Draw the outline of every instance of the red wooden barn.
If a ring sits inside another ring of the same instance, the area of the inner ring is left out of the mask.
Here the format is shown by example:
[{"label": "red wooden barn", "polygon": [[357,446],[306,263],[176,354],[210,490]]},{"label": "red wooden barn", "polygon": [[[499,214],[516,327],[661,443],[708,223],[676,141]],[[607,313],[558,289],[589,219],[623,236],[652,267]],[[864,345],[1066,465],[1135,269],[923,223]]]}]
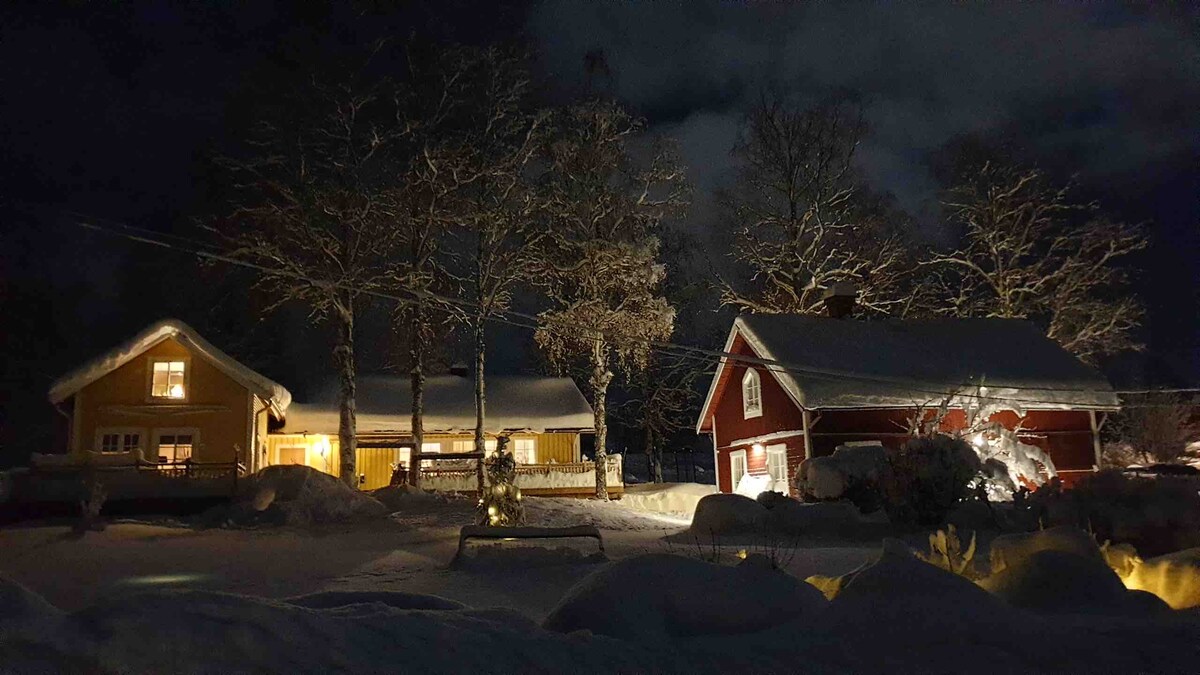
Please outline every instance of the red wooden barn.
[{"label": "red wooden barn", "polygon": [[967,409],[984,400],[997,406],[989,419],[1018,430],[1021,441],[1047,450],[1065,483],[1095,469],[1099,462],[1098,430],[1107,412],[1118,410],[1119,400],[1103,376],[1071,355],[1026,321],[999,319],[863,320],[809,316],[753,314],[736,318],[723,350],[745,358],[725,357],[717,368],[697,424],[697,432],[712,434],[718,487],[723,492],[735,491],[742,476],[759,476],[747,483],[789,493],[796,468],[805,458],[831,454],[839,445],[870,444],[897,447],[909,437],[908,421],[918,414],[931,415],[943,401],[950,400],[949,412],[941,422],[944,432],[964,428]]}]

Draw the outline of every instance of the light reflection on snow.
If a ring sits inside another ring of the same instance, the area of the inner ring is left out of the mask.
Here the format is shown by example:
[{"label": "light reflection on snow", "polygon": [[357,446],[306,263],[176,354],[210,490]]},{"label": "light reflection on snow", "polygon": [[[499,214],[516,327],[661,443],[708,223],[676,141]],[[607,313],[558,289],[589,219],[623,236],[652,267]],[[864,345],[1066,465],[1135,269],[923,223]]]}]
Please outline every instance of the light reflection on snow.
[{"label": "light reflection on snow", "polygon": [[207,579],[212,575],[204,574],[167,574],[163,575],[149,575],[122,579],[117,583],[128,585],[163,585],[191,583]]}]

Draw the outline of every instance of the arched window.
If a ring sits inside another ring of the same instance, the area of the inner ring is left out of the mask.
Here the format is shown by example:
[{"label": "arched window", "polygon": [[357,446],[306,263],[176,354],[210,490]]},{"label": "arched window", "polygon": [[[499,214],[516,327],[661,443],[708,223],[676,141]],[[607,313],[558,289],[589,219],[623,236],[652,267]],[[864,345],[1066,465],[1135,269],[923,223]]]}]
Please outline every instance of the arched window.
[{"label": "arched window", "polygon": [[761,384],[759,374],[752,368],[748,368],[746,371],[742,381],[742,393],[744,417],[745,419],[761,416],[762,412],[761,389]]}]

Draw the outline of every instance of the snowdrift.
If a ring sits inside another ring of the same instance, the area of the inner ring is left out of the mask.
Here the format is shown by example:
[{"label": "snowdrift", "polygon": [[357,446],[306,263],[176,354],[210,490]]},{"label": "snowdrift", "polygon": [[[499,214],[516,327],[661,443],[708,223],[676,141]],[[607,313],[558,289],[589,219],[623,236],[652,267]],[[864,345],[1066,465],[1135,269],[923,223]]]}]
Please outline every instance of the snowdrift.
[{"label": "snowdrift", "polygon": [[206,515],[206,520],[216,524],[252,525],[261,524],[298,526],[358,521],[385,516],[389,509],[378,500],[348,486],[337,478],[306,466],[294,465],[278,465],[268,467],[252,475],[240,487],[237,501],[229,507],[219,507]]},{"label": "snowdrift", "polygon": [[625,492],[620,501],[622,505],[632,509],[657,513],[693,515],[701,499],[717,492],[716,486],[693,483],[651,483],[638,485],[626,485]]},{"label": "snowdrift", "polygon": [[814,588],[778,570],[760,556],[748,558],[736,567],[725,567],[693,559],[664,554],[649,554],[618,562],[597,571],[573,587],[542,624],[547,629],[564,633],[581,630],[654,645],[666,640],[692,636],[737,634],[758,631],[803,615],[815,613],[825,606],[824,596]]}]

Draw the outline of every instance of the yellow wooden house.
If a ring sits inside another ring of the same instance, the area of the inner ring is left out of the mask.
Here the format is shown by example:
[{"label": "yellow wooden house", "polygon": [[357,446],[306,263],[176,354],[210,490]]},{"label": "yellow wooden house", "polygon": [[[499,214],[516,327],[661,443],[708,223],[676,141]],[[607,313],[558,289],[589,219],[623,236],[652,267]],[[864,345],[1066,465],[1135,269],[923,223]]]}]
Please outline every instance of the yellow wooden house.
[{"label": "yellow wooden house", "polygon": [[[495,449],[498,435],[508,436],[517,465],[533,466],[581,464],[580,434],[593,432],[594,420],[592,409],[571,378],[559,377],[490,375],[486,380],[486,446]],[[412,447],[411,394],[408,376],[368,375],[359,377],[356,390],[357,467],[361,489],[372,489],[386,485],[395,464],[409,465]],[[271,430],[262,460],[270,464],[303,464],[338,476],[340,469],[338,432],[339,414],[336,387],[329,387],[312,402],[292,405],[281,428]],[[474,448],[475,415],[472,378],[463,371],[427,378],[425,387],[423,455],[471,452]]]},{"label": "yellow wooden house", "polygon": [[35,456],[35,466],[127,466],[232,465],[244,471],[257,471],[270,422],[282,422],[292,396],[283,386],[253,371],[208,342],[182,321],[171,319],[156,322],[129,340],[54,382],[49,392],[49,400],[67,420],[67,454]]}]

